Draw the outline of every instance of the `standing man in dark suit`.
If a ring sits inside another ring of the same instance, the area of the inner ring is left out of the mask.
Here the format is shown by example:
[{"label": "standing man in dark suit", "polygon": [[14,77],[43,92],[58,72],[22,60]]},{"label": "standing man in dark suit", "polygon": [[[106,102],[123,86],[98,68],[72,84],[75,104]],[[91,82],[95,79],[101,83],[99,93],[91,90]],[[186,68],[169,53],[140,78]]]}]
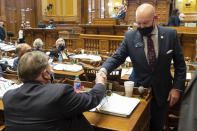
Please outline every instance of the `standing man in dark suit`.
[{"label": "standing man in dark suit", "polygon": [[[136,79],[138,86],[143,86],[146,88],[152,88],[153,96],[151,102],[151,112],[150,131],[162,131],[167,110],[168,104],[172,106],[179,100],[180,94],[185,88],[186,67],[185,65],[183,53],[180,45],[178,39],[176,30],[159,26],[155,24],[156,18],[155,11],[153,6],[149,4],[141,4],[137,9],[136,13],[136,17],[137,29],[127,32],[124,39],[121,44],[120,47],[113,56],[107,59],[100,70],[107,74],[111,72],[116,68],[120,66],[125,60],[128,55],[131,59]],[[172,78],[170,68],[172,59],[173,60],[175,72],[174,79]]]},{"label": "standing man in dark suit", "polygon": [[51,84],[51,77],[52,71],[51,67],[48,63],[48,56],[42,52],[38,51],[30,52],[23,55],[20,60],[18,66],[18,75],[20,79],[24,84],[20,87],[16,89],[7,91],[3,97],[4,111],[6,131],[92,131],[93,129],[82,113],[96,107],[104,96],[106,91],[104,84],[106,80],[106,75],[103,73],[98,73],[96,79],[96,84],[93,89],[88,92],[82,93],[76,93],[71,85],[67,84]]},{"label": "standing man in dark suit", "polygon": [[186,89],[183,95],[182,100],[180,116],[178,131],[196,131],[197,129],[197,117],[196,113],[197,109],[197,99],[196,101],[197,95],[197,70],[196,70],[191,81],[190,82],[189,86]]},{"label": "standing man in dark suit", "polygon": [[0,22],[0,40],[5,41],[5,33],[4,26],[4,22]]}]

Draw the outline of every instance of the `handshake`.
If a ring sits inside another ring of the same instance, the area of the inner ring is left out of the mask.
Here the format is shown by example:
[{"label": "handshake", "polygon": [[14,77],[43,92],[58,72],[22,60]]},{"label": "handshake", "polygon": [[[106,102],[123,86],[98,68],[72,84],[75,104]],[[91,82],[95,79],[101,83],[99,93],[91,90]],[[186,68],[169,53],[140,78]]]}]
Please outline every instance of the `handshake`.
[{"label": "handshake", "polygon": [[107,78],[106,74],[102,71],[99,71],[96,75],[96,81],[95,79],[96,85],[98,83],[105,84],[107,82]]}]

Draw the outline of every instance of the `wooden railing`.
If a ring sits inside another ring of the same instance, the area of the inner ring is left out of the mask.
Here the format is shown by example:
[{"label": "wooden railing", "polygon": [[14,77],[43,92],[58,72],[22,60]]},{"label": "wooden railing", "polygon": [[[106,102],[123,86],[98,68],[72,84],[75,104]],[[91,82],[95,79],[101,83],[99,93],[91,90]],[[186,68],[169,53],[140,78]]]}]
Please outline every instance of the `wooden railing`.
[{"label": "wooden railing", "polygon": [[105,52],[114,53],[119,47],[124,37],[124,36],[105,35],[101,35],[85,34],[80,34],[80,47],[78,48],[82,48],[86,50],[90,50],[94,51],[96,50],[100,52]]}]

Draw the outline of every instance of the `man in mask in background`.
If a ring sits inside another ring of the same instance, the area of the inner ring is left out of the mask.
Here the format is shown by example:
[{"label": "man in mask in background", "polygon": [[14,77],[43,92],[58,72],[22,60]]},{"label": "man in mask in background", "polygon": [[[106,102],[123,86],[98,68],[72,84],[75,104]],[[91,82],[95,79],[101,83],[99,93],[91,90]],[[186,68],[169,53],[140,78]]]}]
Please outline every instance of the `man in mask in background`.
[{"label": "man in mask in background", "polygon": [[63,38],[58,38],[60,39],[57,39],[55,47],[57,48],[53,51],[51,51],[49,56],[51,57],[60,58],[61,56],[62,60],[65,60],[69,58],[68,52],[65,50],[66,44],[65,46],[65,42]]},{"label": "man in mask in background", "polygon": [[[142,86],[146,88],[152,88],[151,113],[150,127],[150,131],[163,131],[164,120],[166,116],[168,105],[172,106],[178,101],[180,97],[180,93],[185,89],[186,69],[183,53],[180,45],[178,39],[176,30],[163,27],[156,25],[156,18],[155,10],[153,6],[149,4],[142,4],[137,8],[136,13],[136,17],[137,29],[127,32],[124,39],[121,44],[120,47],[113,56],[106,60],[106,61],[101,67],[100,71],[108,74],[125,62],[125,59],[129,56],[131,59],[136,79],[135,79],[138,86]],[[170,68],[173,59],[175,72],[174,79],[172,78]]]}]

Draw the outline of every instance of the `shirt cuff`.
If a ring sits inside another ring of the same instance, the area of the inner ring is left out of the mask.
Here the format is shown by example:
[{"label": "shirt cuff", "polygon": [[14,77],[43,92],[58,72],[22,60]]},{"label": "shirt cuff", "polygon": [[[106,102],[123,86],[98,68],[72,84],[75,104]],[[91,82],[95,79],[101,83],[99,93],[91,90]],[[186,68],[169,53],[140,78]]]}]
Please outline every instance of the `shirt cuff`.
[{"label": "shirt cuff", "polygon": [[101,68],[99,71],[99,72],[102,71],[107,75],[107,71],[106,68]]}]

